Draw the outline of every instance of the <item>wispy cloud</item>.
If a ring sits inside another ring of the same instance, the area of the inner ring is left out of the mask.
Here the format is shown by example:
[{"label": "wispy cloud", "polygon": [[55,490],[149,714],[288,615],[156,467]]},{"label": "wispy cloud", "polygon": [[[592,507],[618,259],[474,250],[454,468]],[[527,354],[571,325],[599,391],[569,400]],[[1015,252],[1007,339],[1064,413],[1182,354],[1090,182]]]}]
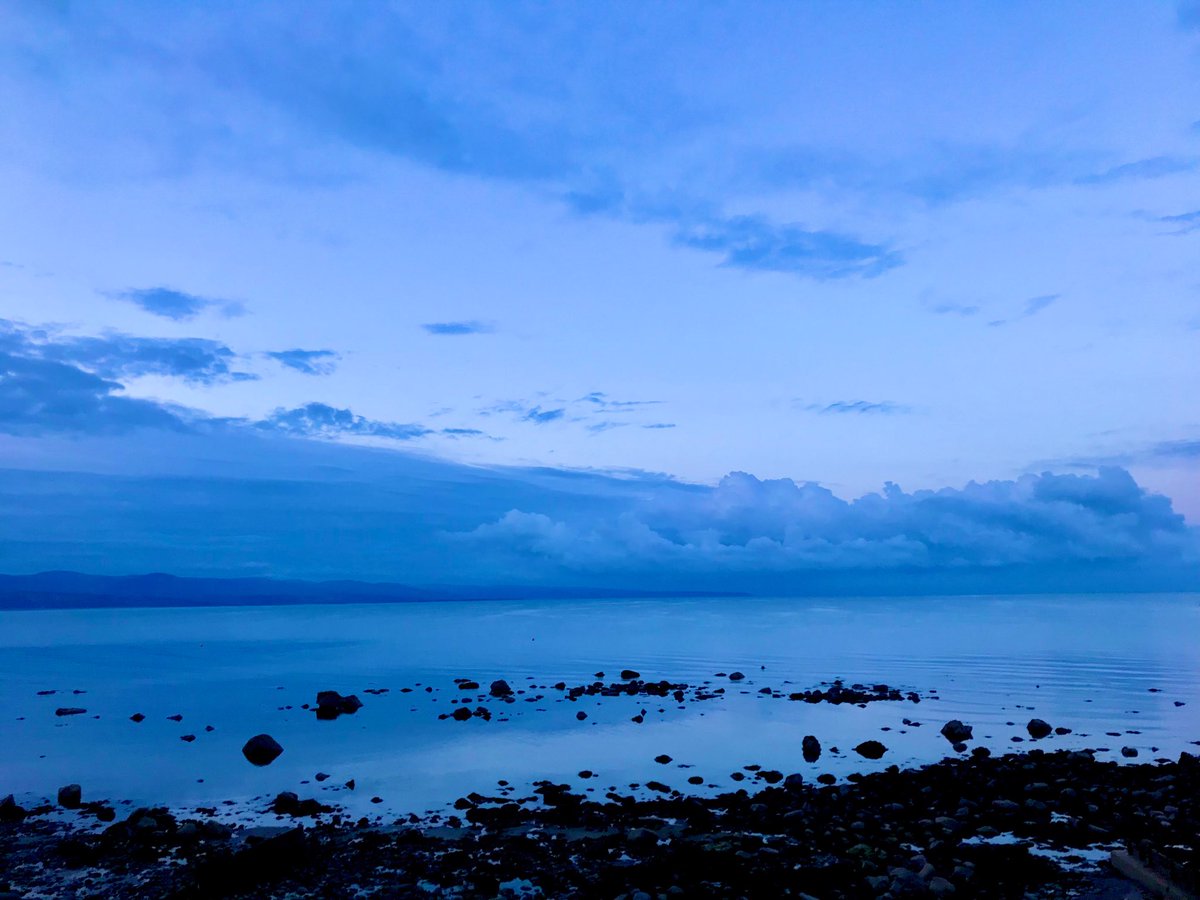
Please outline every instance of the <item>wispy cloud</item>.
[{"label": "wispy cloud", "polygon": [[935,315],[954,315],[964,317],[968,317],[973,316],[979,313],[980,309],[979,305],[964,304],[949,302],[942,302],[929,308]]},{"label": "wispy cloud", "polygon": [[1200,169],[1200,159],[1189,157],[1158,156],[1113,166],[1104,170],[1074,178],[1077,185],[1106,185],[1125,181],[1153,179],[1194,172]]},{"label": "wispy cloud", "polygon": [[1181,214],[1157,217],[1156,221],[1177,227],[1169,234],[1178,235],[1188,234],[1200,229],[1200,210]]},{"label": "wispy cloud", "polygon": [[271,415],[257,423],[259,428],[306,437],[335,437],[345,435],[379,437],[402,441],[407,441],[426,436],[434,432],[418,424],[389,422],[367,418],[353,413],[349,408],[337,408],[320,402],[311,402],[292,409],[276,409]]},{"label": "wispy cloud", "polygon": [[805,403],[801,405],[802,409],[824,415],[891,415],[906,414],[912,412],[911,407],[890,401],[842,400],[829,403]]},{"label": "wispy cloud", "polygon": [[245,314],[245,306],[239,301],[209,298],[162,286],[137,289],[130,289],[109,293],[111,297],[132,303],[151,314],[176,321],[184,321],[191,320],[206,310],[214,310],[229,318]]},{"label": "wispy cloud", "polygon": [[290,349],[288,350],[267,352],[266,356],[275,360],[284,366],[307,375],[317,376],[330,375],[335,369],[340,355],[333,350],[316,350]]},{"label": "wispy cloud", "polygon": [[989,327],[999,327],[1034,316],[1048,308],[1060,298],[1061,294],[1045,294],[1028,299],[1017,316],[1011,319],[1000,319],[992,320],[987,323]]},{"label": "wispy cloud", "polygon": [[557,408],[544,410],[539,406],[534,406],[527,411],[522,417],[522,421],[530,422],[536,424],[545,424],[563,419],[566,414],[565,408]]},{"label": "wispy cloud", "polygon": [[495,326],[489,323],[472,320],[470,321],[460,321],[425,323],[421,327],[430,334],[442,336],[455,336],[490,333],[495,332]]}]

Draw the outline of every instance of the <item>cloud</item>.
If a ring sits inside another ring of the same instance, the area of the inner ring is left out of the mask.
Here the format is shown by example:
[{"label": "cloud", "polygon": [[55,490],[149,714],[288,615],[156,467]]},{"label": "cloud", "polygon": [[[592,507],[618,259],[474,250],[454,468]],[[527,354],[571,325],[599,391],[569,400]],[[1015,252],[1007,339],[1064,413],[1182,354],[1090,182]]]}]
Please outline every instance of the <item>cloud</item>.
[{"label": "cloud", "polygon": [[1013,319],[1000,319],[992,320],[987,323],[989,327],[999,327],[1034,316],[1043,311],[1061,298],[1061,294],[1046,294],[1031,298],[1026,301],[1020,314]]},{"label": "cloud", "polygon": [[194,318],[202,312],[212,309],[227,317],[241,316],[245,313],[244,305],[238,301],[208,298],[166,287],[159,286],[150,288],[132,289],[111,293],[109,296],[132,303],[149,313],[176,321],[186,321]]},{"label": "cloud", "polygon": [[522,421],[530,422],[539,425],[561,420],[565,415],[567,411],[563,408],[559,408],[544,410],[539,406],[534,406],[527,411],[522,417]]},{"label": "cloud", "polygon": [[71,365],[42,359],[32,359],[0,351],[0,432],[8,434],[110,433],[142,428],[181,429],[187,427],[179,412],[153,401],[120,396],[123,386]]},{"label": "cloud", "polygon": [[1200,168],[1200,159],[1159,156],[1113,166],[1101,171],[1077,177],[1074,182],[1079,185],[1099,186],[1132,180],[1154,179],[1193,172]]},{"label": "cloud", "polygon": [[255,424],[261,429],[305,437],[369,436],[404,441],[420,438],[433,433],[430,429],[414,424],[404,424],[370,419],[355,414],[349,409],[337,408],[318,402],[311,402],[302,406],[290,409],[276,409],[269,417]]},{"label": "cloud", "polygon": [[935,314],[940,315],[955,315],[965,317],[975,316],[980,311],[980,307],[976,305],[963,304],[951,302],[942,302],[931,307],[931,311]]},{"label": "cloud", "polygon": [[491,333],[495,330],[492,324],[471,320],[473,321],[459,321],[432,323],[426,323],[420,326],[430,334],[442,336],[454,336]]},{"label": "cloud", "polygon": [[36,328],[0,318],[0,346],[19,356],[56,362],[76,367],[106,379],[124,379],[148,376],[176,377],[191,383],[210,385],[223,382],[253,380],[258,376],[235,370],[233,365],[239,357],[230,348],[218,342],[195,338],[147,338],[113,332],[102,336],[72,336],[42,328]]},{"label": "cloud", "polygon": [[1156,221],[1171,225],[1178,226],[1177,230],[1169,232],[1174,235],[1181,235],[1188,234],[1200,229],[1200,210],[1182,214],[1157,217]]},{"label": "cloud", "polygon": [[337,362],[340,358],[339,354],[331,350],[313,350],[292,349],[288,350],[267,352],[267,356],[277,361],[284,366],[308,375],[317,376],[329,375],[335,370]]},{"label": "cloud", "polygon": [[890,484],[881,492],[846,502],[819,485],[788,480],[760,480],[743,472],[727,475],[715,488],[689,493],[656,491],[643,502],[598,520],[556,518],[540,512],[513,509],[494,521],[456,535],[456,539],[501,557],[551,562],[570,571],[687,572],[798,572],[833,569],[951,569],[1195,559],[1197,538],[1163,496],[1146,493],[1124,469],[1105,468],[1094,476],[1044,474],[909,494]]},{"label": "cloud", "polygon": [[903,414],[911,412],[911,407],[889,401],[843,400],[826,404],[816,403],[804,404],[802,409],[824,415],[830,414],[875,415],[890,415]]},{"label": "cloud", "polygon": [[680,224],[672,238],[677,245],[722,255],[722,267],[793,274],[821,280],[858,276],[873,277],[900,265],[903,260],[898,252],[880,244],[866,243],[848,235],[822,230],[811,230],[795,224],[776,224],[759,215],[745,215]]},{"label": "cloud", "polygon": [[632,411],[649,406],[660,405],[663,401],[653,400],[613,400],[604,392],[596,391],[579,398],[578,402],[588,404],[603,412],[621,412]]}]

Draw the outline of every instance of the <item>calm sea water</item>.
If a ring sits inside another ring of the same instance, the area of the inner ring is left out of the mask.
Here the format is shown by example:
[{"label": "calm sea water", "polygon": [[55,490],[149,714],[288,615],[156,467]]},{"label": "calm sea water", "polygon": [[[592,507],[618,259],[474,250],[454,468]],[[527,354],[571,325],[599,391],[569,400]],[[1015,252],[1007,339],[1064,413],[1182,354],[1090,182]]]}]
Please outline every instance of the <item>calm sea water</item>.
[{"label": "calm sea water", "polygon": [[[469,791],[492,792],[501,778],[522,788],[543,777],[598,791],[656,779],[684,791],[715,792],[736,787],[729,774],[753,763],[810,777],[932,762],[952,751],[937,730],[952,717],[974,725],[977,744],[999,751],[1034,746],[1010,741],[1033,715],[1074,731],[1039,743],[1043,747],[1107,747],[1103,755],[1120,760],[1120,747],[1137,747],[1140,761],[1177,755],[1200,738],[1200,595],[1162,595],[920,598],[608,600],[130,610],[0,612],[0,791],[31,802],[72,781],[83,785],[86,798],[190,806],[236,801],[227,814],[245,819],[281,789],[377,816],[441,808]],[[510,721],[439,721],[458,694],[453,678],[506,679],[513,685],[590,682],[599,670],[613,680],[627,666],[648,678],[725,685],[724,699],[686,704],[686,709],[641,698],[590,698],[567,704],[550,690],[543,701],[491,706]],[[764,699],[758,688],[801,690],[835,678],[892,685],[921,693],[923,703],[874,703],[865,708]],[[298,707],[326,688],[359,694],[366,706],[353,716],[323,722]],[[272,766],[254,769],[239,754],[245,739],[259,732],[271,733],[286,750]],[[879,762],[865,761],[850,749],[870,737],[890,748]],[[818,763],[804,764],[799,747],[805,734],[817,735],[826,749]],[[86,715],[56,718],[58,706],[84,706]],[[739,686],[713,675],[736,670],[748,676]],[[641,726],[629,720],[644,707],[650,710]],[[322,785],[310,781],[318,770],[333,776]],[[576,777],[583,768],[599,773],[593,781]],[[367,688],[390,688],[381,697],[362,693]],[[686,784],[692,774],[706,779],[700,788]],[[674,758],[668,766],[653,761],[664,752]]]}]

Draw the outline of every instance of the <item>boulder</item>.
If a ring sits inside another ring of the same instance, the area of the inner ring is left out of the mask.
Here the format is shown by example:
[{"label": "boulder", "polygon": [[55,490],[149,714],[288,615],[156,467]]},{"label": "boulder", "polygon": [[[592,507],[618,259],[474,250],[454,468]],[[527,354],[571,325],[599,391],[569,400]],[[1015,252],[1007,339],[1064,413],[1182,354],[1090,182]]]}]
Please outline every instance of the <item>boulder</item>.
[{"label": "boulder", "polygon": [[364,705],[355,694],[344,696],[335,691],[328,690],[318,692],[315,712],[318,719],[327,720],[332,720],[343,714],[353,714]]},{"label": "boulder", "polygon": [[81,786],[77,784],[70,784],[62,787],[58,790],[57,799],[60,806],[67,809],[77,809],[81,805],[82,799],[82,795]]},{"label": "boulder", "polygon": [[242,753],[249,762],[256,766],[266,766],[273,762],[283,751],[282,746],[270,736],[266,734],[259,734],[248,740],[242,749]]},{"label": "boulder", "polygon": [[636,679],[640,677],[640,673],[631,669],[624,669],[620,674],[621,679],[628,681]]},{"label": "boulder", "polygon": [[973,738],[973,727],[965,724],[961,721],[956,719],[947,722],[942,728],[940,733],[949,741],[953,744],[960,744]]},{"label": "boulder", "polygon": [[802,749],[803,759],[808,763],[814,763],[820,758],[821,752],[821,746],[819,741],[814,735],[806,735],[802,741]]},{"label": "boulder", "polygon": [[494,697],[507,697],[512,696],[514,692],[508,682],[502,679],[498,679],[491,683],[489,691],[490,695]]},{"label": "boulder", "polygon": [[865,758],[873,760],[880,759],[887,751],[887,747],[880,742],[875,740],[869,740],[859,744],[854,748],[857,753]]},{"label": "boulder", "polygon": [[60,717],[78,715],[86,713],[88,711],[84,708],[70,707],[61,707],[56,709],[55,715]]},{"label": "boulder", "polygon": [[1026,727],[1030,736],[1035,739],[1040,739],[1049,735],[1053,730],[1051,726],[1043,720],[1036,718],[1032,718],[1028,723]]},{"label": "boulder", "polygon": [[1129,746],[1125,746],[1121,748],[1121,756],[1127,758],[1134,758],[1138,756],[1139,752],[1136,748]]}]

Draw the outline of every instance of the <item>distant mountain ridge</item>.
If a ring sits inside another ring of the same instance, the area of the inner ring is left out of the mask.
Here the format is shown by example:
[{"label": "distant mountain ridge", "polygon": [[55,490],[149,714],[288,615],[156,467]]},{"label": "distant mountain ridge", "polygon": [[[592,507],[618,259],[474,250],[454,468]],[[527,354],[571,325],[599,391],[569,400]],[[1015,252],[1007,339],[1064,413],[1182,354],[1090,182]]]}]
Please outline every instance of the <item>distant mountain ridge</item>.
[{"label": "distant mountain ridge", "polygon": [[677,592],[600,589],[587,587],[449,586],[425,586],[340,580],[318,582],[260,577],[238,578],[188,577],[160,573],[120,576],[106,576],[67,571],[53,571],[27,575],[0,575],[0,609],[123,608],[378,603],[521,599],[559,599],[738,595],[725,592]]}]

